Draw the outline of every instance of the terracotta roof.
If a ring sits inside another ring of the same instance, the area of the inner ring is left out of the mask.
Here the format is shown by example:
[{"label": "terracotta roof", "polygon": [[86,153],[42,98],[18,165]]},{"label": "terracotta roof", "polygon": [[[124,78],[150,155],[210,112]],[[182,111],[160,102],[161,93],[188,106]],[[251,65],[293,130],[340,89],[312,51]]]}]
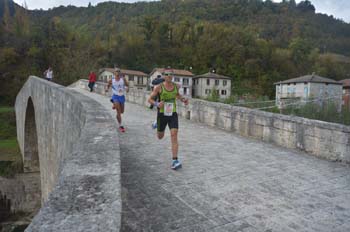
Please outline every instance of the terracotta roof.
[{"label": "terracotta roof", "polygon": [[[172,69],[174,73],[174,75],[179,76],[194,76],[192,72],[191,74],[191,72],[187,70],[173,69]],[[161,73],[163,73],[163,72],[165,68],[156,68],[151,72],[150,76],[155,72],[157,71]]]},{"label": "terracotta roof", "polygon": [[339,81],[339,82],[343,84],[343,87],[350,88],[350,79],[346,79]]},{"label": "terracotta roof", "polygon": [[215,73],[209,72],[207,73],[193,77],[195,78],[193,79],[198,78],[204,78],[219,79],[227,79],[231,80],[231,78],[229,77],[217,74]]},{"label": "terracotta roof", "polygon": [[[145,76],[149,76],[147,74],[140,71],[130,70],[124,69],[120,69],[122,74],[127,75]],[[100,69],[99,73],[103,72],[104,71],[108,71],[113,73],[114,72],[114,68],[103,68],[101,69]]]},{"label": "terracotta roof", "polygon": [[312,83],[319,83],[336,84],[338,85],[342,83],[340,83],[336,81],[331,79],[318,76],[314,74],[310,75],[306,75],[301,77],[289,79],[289,80],[282,81],[274,83],[275,85],[280,84],[297,83],[311,82]]}]

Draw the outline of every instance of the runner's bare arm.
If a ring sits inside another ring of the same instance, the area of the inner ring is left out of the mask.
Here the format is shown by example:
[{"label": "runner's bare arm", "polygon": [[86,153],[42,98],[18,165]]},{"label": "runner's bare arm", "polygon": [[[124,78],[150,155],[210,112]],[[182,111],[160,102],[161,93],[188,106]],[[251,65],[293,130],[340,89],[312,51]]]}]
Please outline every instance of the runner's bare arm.
[{"label": "runner's bare arm", "polygon": [[161,108],[163,106],[163,102],[159,102],[155,103],[157,102],[153,99],[160,93],[161,87],[160,85],[156,85],[154,89],[150,95],[149,99],[148,97],[148,102],[153,105],[158,106],[156,107]]},{"label": "runner's bare arm", "polygon": [[[178,99],[186,105],[188,104],[189,100],[186,98],[180,95],[179,92],[178,92],[176,96],[177,100]],[[177,88],[180,89],[180,85],[177,84]]]},{"label": "runner's bare arm", "polygon": [[110,87],[111,87],[112,83],[112,80],[109,80],[106,88],[105,87],[105,92],[108,92]]},{"label": "runner's bare arm", "polygon": [[126,92],[129,92],[129,84],[124,75],[123,78],[126,88]]},{"label": "runner's bare arm", "polygon": [[129,87],[129,84],[124,75],[123,77],[125,85],[125,86]]}]

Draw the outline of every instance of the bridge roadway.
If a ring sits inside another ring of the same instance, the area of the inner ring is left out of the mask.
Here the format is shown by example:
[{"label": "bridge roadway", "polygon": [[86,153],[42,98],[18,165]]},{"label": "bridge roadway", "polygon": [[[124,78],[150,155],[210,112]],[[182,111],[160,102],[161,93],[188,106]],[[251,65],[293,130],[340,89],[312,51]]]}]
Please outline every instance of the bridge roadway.
[{"label": "bridge roadway", "polygon": [[[123,209],[122,214],[122,231],[265,231],[292,232],[290,231],[345,232],[350,231],[350,168],[346,165],[319,159],[294,150],[289,150],[259,141],[244,138],[228,132],[180,118],[179,141],[179,156],[183,164],[183,168],[174,172],[170,168],[171,153],[170,148],[170,137],[168,132],[163,140],[156,139],[156,131],[151,129],[151,122],[156,118],[156,112],[135,104],[126,103],[126,110],[123,118],[127,133],[120,134]],[[82,90],[76,90],[94,99],[110,109],[110,113],[115,117],[111,104],[106,97]]]}]

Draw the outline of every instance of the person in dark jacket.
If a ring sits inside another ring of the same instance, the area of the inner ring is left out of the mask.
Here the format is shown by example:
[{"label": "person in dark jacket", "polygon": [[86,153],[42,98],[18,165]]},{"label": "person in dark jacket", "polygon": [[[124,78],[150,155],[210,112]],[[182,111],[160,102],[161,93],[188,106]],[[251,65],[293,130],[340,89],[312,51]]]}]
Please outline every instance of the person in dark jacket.
[{"label": "person in dark jacket", "polygon": [[[160,75],[159,75],[151,82],[152,86],[151,89],[153,92],[154,87],[164,82],[166,80]],[[159,100],[159,96],[156,96],[154,100],[157,101],[158,98]],[[153,109],[153,105],[149,105],[151,106],[148,108]]]}]

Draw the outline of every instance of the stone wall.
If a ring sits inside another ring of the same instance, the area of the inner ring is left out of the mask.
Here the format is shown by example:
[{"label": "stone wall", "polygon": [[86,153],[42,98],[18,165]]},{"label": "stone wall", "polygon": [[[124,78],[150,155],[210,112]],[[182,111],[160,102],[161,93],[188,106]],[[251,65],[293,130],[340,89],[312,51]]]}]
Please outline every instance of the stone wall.
[{"label": "stone wall", "polygon": [[208,102],[200,100],[192,100],[192,104],[187,108],[179,106],[179,110],[183,116],[190,115],[191,120],[201,122],[227,130],[232,131],[246,137],[251,137],[276,144],[288,148],[296,148],[318,157],[328,159],[334,161],[350,162],[350,127],[342,125],[297,117],[278,114],[238,107],[217,103]]},{"label": "stone wall", "polygon": [[117,129],[114,121],[104,107],[98,103],[81,95],[73,90],[36,77],[30,77],[17,96],[15,107],[16,111],[17,133],[18,142],[23,156],[25,171],[40,170],[42,199],[43,205],[31,224],[26,231],[119,231],[121,219],[120,155],[118,138],[115,132]]},{"label": "stone wall", "polygon": [[[306,152],[312,155],[329,160],[350,163],[350,127],[339,124],[331,123],[292,116],[277,114],[240,107],[233,106],[196,99],[191,99],[189,105],[185,106],[181,103],[177,106],[179,115],[196,122],[200,122],[215,127],[221,128],[228,131],[231,131],[245,137],[250,137],[272,143],[288,148],[295,148]],[[149,106],[147,100],[150,93],[131,89],[127,95],[127,100],[142,105]]]},{"label": "stone wall", "polygon": [[29,212],[27,213],[37,212],[39,209],[41,204],[40,199],[40,178],[39,173],[24,173],[20,174],[16,174],[14,178],[8,178],[0,177],[0,189],[1,195],[9,201],[10,205],[10,209],[11,213],[22,212]]}]

